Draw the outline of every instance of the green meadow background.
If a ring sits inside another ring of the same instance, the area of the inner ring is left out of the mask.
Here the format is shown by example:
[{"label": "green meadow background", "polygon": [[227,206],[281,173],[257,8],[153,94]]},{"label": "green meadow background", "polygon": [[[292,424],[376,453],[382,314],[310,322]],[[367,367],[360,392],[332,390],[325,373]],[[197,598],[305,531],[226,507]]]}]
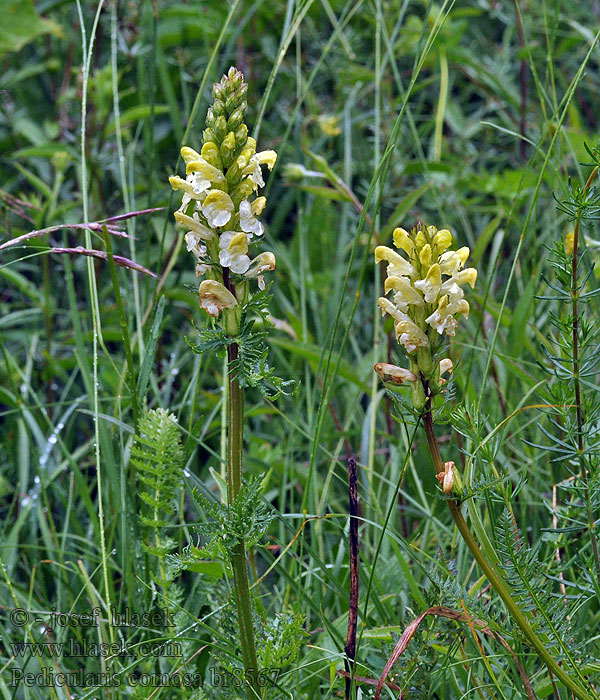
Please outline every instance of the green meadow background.
[{"label": "green meadow background", "polygon": [[[431,605],[457,606],[459,588],[473,597],[513,648],[538,697],[570,698],[556,688],[473,563],[440,498],[422,431],[406,406],[387,394],[372,368],[376,361],[408,366],[376,304],[384,283],[372,257],[375,245],[390,245],[393,228],[423,222],[452,230],[457,246],[468,245],[480,278],[448,352],[456,365],[450,403],[466,407],[475,433],[460,436],[447,424],[438,429],[441,453],[475,478],[501,479],[468,503],[492,540],[508,491],[520,535],[535,550],[548,592],[581,596],[573,627],[598,649],[599,589],[586,565],[590,545],[576,512],[561,528],[553,517],[573,496],[562,487],[572,466],[545,448],[558,429],[544,406],[551,402],[552,315],[561,312],[546,283],[554,279],[548,251],[573,227],[554,199],[567,199],[569,183],[585,183],[589,147],[598,145],[599,93],[598,3],[516,0],[432,3],[405,0],[107,1],[3,0],[0,16],[0,245],[29,231],[46,231],[0,250],[0,698],[240,698],[239,690],[210,684],[210,669],[239,655],[230,603],[231,573],[217,559],[181,571],[171,606],[179,613],[176,628],[111,630],[107,608],[152,611],[164,603],[134,507],[136,483],[130,459],[134,429],[132,393],[140,407],[165,408],[179,421],[184,463],[166,528],[179,553],[202,537],[208,516],[190,495],[194,486],[207,498],[221,500],[224,486],[224,358],[209,353],[194,355],[188,344],[209,321],[199,308],[194,265],[171,215],[180,199],[170,191],[168,175],[183,174],[180,145],[199,148],[212,83],[234,64],[249,84],[247,123],[260,149],[276,149],[279,160],[267,179],[264,248],[275,252],[268,359],[280,377],[296,381],[295,392],[272,403],[255,390],[246,391],[245,474],[261,476],[263,502],[276,513],[252,559],[259,645],[273,644],[273,666],[283,668],[272,698],[346,698],[344,660],[349,604],[348,457],[358,461],[360,576],[356,698],[374,697],[374,685],[404,628]],[[393,670],[393,680],[409,698],[527,698],[515,659],[499,642],[451,620],[427,617]],[[90,641],[178,638],[189,669],[202,676],[204,689],[144,688],[125,681],[129,672],[173,671],[172,658],[15,658],[11,642],[68,640]],[[120,688],[11,686],[11,668],[40,672],[46,667],[120,674]],[[97,605],[105,620],[91,628],[49,627],[51,611],[85,614]],[[143,210],[154,210],[114,222],[111,249],[125,264],[112,266],[101,227],[73,226]],[[597,289],[595,226],[586,226],[588,288]],[[19,607],[43,619],[18,628],[8,613]],[[593,297],[585,308],[590,325],[597,324],[599,304]],[[96,258],[62,251],[79,247],[99,252]],[[133,380],[127,376],[127,352],[134,366]],[[398,697],[400,691],[386,688],[381,697]],[[569,526],[581,534],[568,540]]]}]

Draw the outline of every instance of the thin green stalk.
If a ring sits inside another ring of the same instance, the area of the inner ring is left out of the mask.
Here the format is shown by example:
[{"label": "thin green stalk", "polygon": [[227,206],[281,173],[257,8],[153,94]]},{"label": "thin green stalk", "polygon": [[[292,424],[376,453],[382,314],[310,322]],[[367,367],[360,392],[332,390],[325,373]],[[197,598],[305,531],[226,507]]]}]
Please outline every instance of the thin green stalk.
[{"label": "thin green stalk", "polygon": [[[239,538],[231,553],[231,557],[242,657],[248,685],[249,698],[260,698],[262,693],[258,680],[258,665],[256,653],[246,557],[245,543],[243,538]],[[228,457],[227,484],[228,503],[230,507],[240,491],[242,472],[244,397],[243,390],[235,376],[232,365],[238,359],[238,344],[232,343],[228,348]]]},{"label": "thin green stalk", "polygon": [[[94,443],[98,498],[98,515],[103,577],[105,592],[106,609],[110,611],[111,603],[108,569],[104,512],[103,474],[102,470],[99,413],[98,347],[101,340],[101,324],[98,293],[93,262],[88,256],[86,266],[93,324],[93,383]],[[82,88],[80,142],[81,152],[80,162],[81,166],[81,190],[84,222],[89,222],[88,197],[88,184],[86,146],[87,110],[87,93],[94,43],[104,1],[100,0],[97,7],[88,44],[81,0],[76,0],[82,40],[83,61],[82,66]],[[90,229],[85,229],[85,247],[92,248]],[[109,622],[110,642],[114,641],[113,626]]]},{"label": "thin green stalk", "polygon": [[[578,340],[579,330],[578,299],[579,295],[578,284],[578,260],[580,215],[575,222],[573,235],[572,272],[571,286],[572,310],[573,325],[572,330],[573,358],[573,373],[577,427],[577,438],[581,477],[585,485],[586,497],[586,510],[590,540],[596,569],[596,575],[600,581],[600,557],[595,529],[595,519],[592,507],[590,491],[588,484],[587,473],[584,461],[583,414],[581,402],[579,351],[579,344]],[[582,191],[584,196],[599,172],[599,166],[595,166],[589,176]]]},{"label": "thin green stalk", "polygon": [[[582,688],[560,667],[551,654],[546,648],[544,643],[535,632],[519,608],[512,596],[506,584],[479,547],[462,514],[459,501],[448,500],[449,509],[459,531],[473,556],[508,609],[511,615],[549,670],[580,700],[594,700],[591,696]],[[435,436],[430,400],[429,398],[423,418],[430,453],[437,473],[444,471],[444,463],[440,454]]]}]

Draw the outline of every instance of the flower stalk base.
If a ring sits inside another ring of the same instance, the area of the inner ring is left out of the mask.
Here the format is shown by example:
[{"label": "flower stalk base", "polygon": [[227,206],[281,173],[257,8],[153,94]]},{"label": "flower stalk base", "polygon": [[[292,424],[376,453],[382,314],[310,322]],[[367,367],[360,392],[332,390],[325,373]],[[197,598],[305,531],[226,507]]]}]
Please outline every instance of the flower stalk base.
[{"label": "flower stalk base", "polygon": [[[447,500],[448,507],[456,525],[464,541],[491,584],[508,609],[512,617],[547,667],[579,700],[594,700],[591,696],[572,679],[555,660],[547,649],[544,643],[535,632],[521,611],[513,598],[507,585],[495,568],[487,559],[478,545],[461,512],[460,502],[455,500]],[[444,463],[440,454],[435,436],[431,407],[429,403],[423,417],[430,454],[437,474],[444,471]]]}]

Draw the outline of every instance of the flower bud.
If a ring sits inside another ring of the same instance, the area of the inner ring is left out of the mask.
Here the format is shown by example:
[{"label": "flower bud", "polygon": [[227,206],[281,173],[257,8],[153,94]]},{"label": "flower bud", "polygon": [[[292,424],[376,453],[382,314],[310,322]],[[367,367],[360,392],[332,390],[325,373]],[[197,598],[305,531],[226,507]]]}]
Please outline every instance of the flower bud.
[{"label": "flower bud", "polygon": [[455,477],[454,470],[455,466],[455,462],[449,461],[444,463],[444,471],[437,474],[436,477],[442,486],[443,491],[447,496],[452,490],[454,485]]}]

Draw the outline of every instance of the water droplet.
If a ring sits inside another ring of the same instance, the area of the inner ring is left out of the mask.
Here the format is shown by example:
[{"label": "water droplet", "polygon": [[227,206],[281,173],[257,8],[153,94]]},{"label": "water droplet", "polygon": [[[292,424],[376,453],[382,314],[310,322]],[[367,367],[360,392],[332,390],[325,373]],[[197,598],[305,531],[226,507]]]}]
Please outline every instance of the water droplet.
[{"label": "water droplet", "polygon": [[31,500],[31,499],[29,495],[26,495],[22,498],[21,503],[21,507],[25,508],[26,507],[30,504]]},{"label": "water droplet", "polygon": [[37,474],[34,478],[34,483],[37,484],[35,485],[40,484],[40,478]]},{"label": "water droplet", "polygon": [[191,477],[191,472],[186,468],[185,468],[183,474],[185,475],[183,476],[187,478]]}]

